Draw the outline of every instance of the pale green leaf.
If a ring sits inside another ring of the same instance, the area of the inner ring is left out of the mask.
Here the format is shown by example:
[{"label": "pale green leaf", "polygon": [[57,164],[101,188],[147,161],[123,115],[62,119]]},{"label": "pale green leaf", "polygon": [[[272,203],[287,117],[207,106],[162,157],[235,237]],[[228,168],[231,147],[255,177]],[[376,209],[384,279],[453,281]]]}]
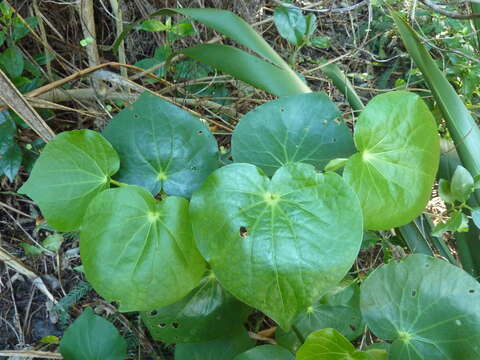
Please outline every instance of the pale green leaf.
[{"label": "pale green leaf", "polygon": [[71,231],[79,228],[88,205],[93,198],[103,190],[109,187],[110,176],[117,172],[119,165],[118,155],[113,148],[99,133],[89,130],[76,130],[61,133],[47,144],[36,162],[27,182],[20,188],[18,192],[29,196],[38,204],[44,216],[51,226],[61,231]]},{"label": "pale green leaf", "polygon": [[453,198],[461,202],[465,202],[470,196],[473,191],[474,187],[474,180],[472,176],[463,166],[459,165],[456,169],[453,175],[450,186],[451,194]]},{"label": "pale green leaf", "polygon": [[313,166],[305,164],[293,164],[279,169],[270,181],[256,166],[248,164],[232,164],[215,171],[193,196],[190,207],[195,238],[200,251],[210,264],[221,284],[231,293],[242,301],[262,311],[279,323],[282,328],[288,329],[297,315],[306,309],[326,291],[341,280],[352,264],[359,250],[362,238],[362,215],[357,197],[336,173],[321,174],[316,172]]},{"label": "pale green leaf", "polygon": [[396,91],[376,96],[367,106],[357,121],[354,133],[355,144],[359,152],[351,157],[344,170],[343,175],[346,181],[352,186],[359,196],[364,214],[365,228],[371,230],[383,230],[403,225],[417,217],[424,209],[430,197],[438,166],[440,150],[436,124],[432,114],[418,95],[402,91]]},{"label": "pale green leaf", "polygon": [[160,202],[154,199],[148,191],[138,186],[125,186],[107,190],[95,197],[88,208],[80,234],[80,253],[86,277],[98,293],[109,301],[119,301],[121,311],[147,311],[171,304],[188,294],[200,281],[205,269],[205,264],[194,244],[188,213],[188,201],[178,197],[168,197]]},{"label": "pale green leaf", "polygon": [[279,6],[275,9],[273,18],[276,27],[279,33],[282,37],[286,39],[293,44],[297,45],[301,45],[305,38],[307,30],[307,23],[306,19],[303,15],[301,10],[296,8]]},{"label": "pale green leaf", "polygon": [[283,348],[279,346],[269,345],[261,345],[263,346],[258,346],[243,353],[234,358],[234,360],[295,360],[294,356],[290,352]]}]

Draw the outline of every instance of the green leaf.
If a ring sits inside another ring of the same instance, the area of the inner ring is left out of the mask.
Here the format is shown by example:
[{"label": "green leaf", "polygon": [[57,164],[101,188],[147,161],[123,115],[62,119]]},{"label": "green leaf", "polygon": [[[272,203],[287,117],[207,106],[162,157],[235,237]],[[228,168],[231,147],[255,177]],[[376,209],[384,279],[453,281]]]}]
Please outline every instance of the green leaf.
[{"label": "green leaf", "polygon": [[270,181],[256,166],[248,164],[230,164],[213,173],[192,197],[190,208],[195,238],[200,251],[209,263],[220,282],[226,289],[240,300],[262,311],[279,323],[281,327],[288,330],[295,317],[309,306],[327,290],[341,280],[352,264],[358,252],[362,237],[362,216],[357,197],[336,173],[318,174],[310,164],[294,164],[279,169]]},{"label": "green leaf", "polygon": [[202,44],[180,51],[185,55],[203,63],[207,64],[251,85],[275,95],[279,96],[294,95],[300,93],[311,92],[307,85],[294,73],[293,74],[282,68],[278,67],[244,51],[230,46],[215,44]]},{"label": "green leaf", "polygon": [[472,220],[476,227],[480,229],[480,207],[478,207],[473,209],[472,208],[471,214]]},{"label": "green leaf", "polygon": [[170,343],[183,343],[202,342],[225,336],[242,324],[250,313],[250,309],[225,291],[214,277],[210,275],[204,278],[200,284],[185,297],[173,304],[150,312],[141,313],[141,317],[154,340]]},{"label": "green leaf", "polygon": [[42,246],[48,250],[54,252],[58,252],[64,240],[63,235],[57,233],[47,236],[45,239],[42,243]]},{"label": "green leaf", "polygon": [[11,79],[21,76],[24,68],[24,61],[23,56],[20,50],[17,47],[14,46],[7,48],[4,52],[0,54],[0,66]]},{"label": "green leaf", "polygon": [[206,342],[187,344],[179,344],[175,346],[175,360],[232,360],[237,355],[253,347],[255,343],[252,339],[249,338],[248,334],[243,327],[237,329],[234,334],[228,337],[218,339]]},{"label": "green leaf", "polygon": [[330,47],[331,45],[331,38],[328,36],[316,36],[312,38],[311,37],[310,44],[313,46],[320,49],[325,49]]},{"label": "green leaf", "polygon": [[22,152],[19,146],[14,142],[10,147],[6,149],[6,151],[0,154],[0,173],[5,174],[10,181],[13,182],[20,168],[22,160]]},{"label": "green leaf", "polygon": [[169,27],[164,24],[160,21],[155,19],[151,19],[147,20],[144,20],[137,29],[142,30],[153,32],[155,32],[164,31],[169,29]]},{"label": "green leaf", "polygon": [[455,200],[455,199],[452,194],[451,189],[451,185],[449,181],[444,179],[440,179],[439,182],[439,186],[438,190],[440,198],[445,202],[450,204],[454,204]]},{"label": "green leaf", "polygon": [[391,360],[418,359],[477,359],[480,354],[478,345],[480,338],[480,285],[476,280],[461,269],[442,260],[427,256],[416,254],[408,257],[399,263],[391,262],[373,271],[363,283],[361,289],[361,310],[369,329],[378,337],[393,342],[389,354]]},{"label": "green leaf", "polygon": [[82,314],[66,331],[63,336],[60,343],[60,352],[65,360],[92,360],[96,359],[109,360],[125,360],[127,353],[127,346],[125,341],[120,335],[117,329],[108,321],[101,317],[94,314],[92,308],[86,308]]},{"label": "green leaf", "polygon": [[29,244],[25,242],[21,242],[20,244],[24,250],[24,251],[26,255],[35,256],[41,255],[43,253],[42,249],[36,246]]},{"label": "green leaf", "polygon": [[[463,166],[474,176],[480,175],[480,153],[478,145],[480,142],[480,130],[472,116],[455,91],[424,46],[424,40],[420,38],[404,18],[396,12],[390,13],[394,19],[406,48],[418,67],[421,71],[431,91],[441,110],[446,122],[450,134],[454,142]],[[480,200],[480,196],[476,194],[477,200]]]},{"label": "green leaf", "polygon": [[370,360],[369,356],[365,352],[357,351],[351,343],[342,335],[334,329],[327,328],[322,330],[317,331],[309,335],[304,344],[300,348],[297,353],[296,360],[343,360],[347,359],[352,360]]},{"label": "green leaf", "polygon": [[263,169],[270,177],[279,167],[295,162],[303,162],[312,164],[318,169],[322,169],[330,160],[340,157],[348,157],[355,152],[352,136],[344,122],[338,120],[340,113],[331,100],[324,93],[311,93],[284,97],[267,103],[256,108],[242,117],[232,136],[232,154],[235,162],[251,163]]},{"label": "green leaf", "polygon": [[192,193],[218,165],[218,150],[216,141],[206,125],[197,118],[176,106],[148,93],[144,93],[137,101],[123,110],[115,116],[104,131],[104,135],[118,151],[121,161],[121,166],[116,178],[120,181],[145,187],[155,195],[162,190],[169,195],[190,197]]},{"label": "green leaf", "polygon": [[402,91],[395,91],[377,96],[372,99],[360,116],[356,124],[354,135],[355,144],[359,152],[351,157],[344,170],[343,175],[346,181],[352,186],[359,196],[363,211],[366,230],[383,230],[406,224],[419,215],[425,207],[431,195],[431,190],[438,167],[440,150],[436,124],[434,119],[428,108],[418,95]]},{"label": "green leaf", "polygon": [[447,222],[437,224],[432,230],[432,236],[439,237],[443,236],[444,233],[449,231],[453,232],[457,231],[462,232],[468,231],[468,219],[465,214],[460,211],[455,211]]},{"label": "green leaf", "polygon": [[0,31],[0,46],[2,46],[6,38],[5,32],[4,31]]},{"label": "green leaf", "polygon": [[[21,21],[19,17],[16,17],[14,21],[13,34],[13,41],[16,42],[18,41],[30,33],[30,29]],[[37,27],[38,23],[38,21],[36,17],[29,17],[24,19],[27,24],[33,29]]]},{"label": "green leaf", "polygon": [[452,197],[461,202],[467,201],[474,189],[474,180],[471,174],[463,166],[459,165],[456,169],[453,175],[450,186],[451,193]]},{"label": "green leaf", "polygon": [[295,353],[302,344],[296,333],[297,330],[305,339],[312,332],[326,328],[333,328],[338,331],[349,340],[354,340],[364,332],[364,323],[360,312],[359,303],[359,286],[351,282],[343,282],[332,289],[315,304],[310,307],[295,320],[295,331],[291,330],[287,332],[281,329],[276,329],[276,339],[277,343]]},{"label": "green leaf", "polygon": [[59,134],[47,144],[36,162],[28,180],[17,192],[27,195],[37,203],[49,224],[60,231],[72,231],[79,228],[88,205],[95,196],[103,190],[109,187],[110,176],[117,172],[119,165],[118,155],[113,148],[99,133],[89,130],[74,130]]},{"label": "green leaf", "polygon": [[4,153],[15,144],[16,126],[15,122],[13,120],[9,115],[8,110],[0,111],[0,155]]},{"label": "green leaf", "polygon": [[159,203],[148,191],[138,186],[124,186],[107,190],[96,196],[89,206],[84,219],[80,235],[80,251],[86,277],[97,292],[109,301],[119,301],[121,311],[147,311],[171,304],[188,294],[200,281],[205,269],[205,263],[195,247],[188,214],[188,201],[178,197],[168,197]]},{"label": "green leaf", "polygon": [[279,6],[275,9],[273,19],[274,17],[274,22],[279,33],[282,37],[286,39],[293,44],[297,45],[301,45],[304,41],[307,29],[307,23],[306,19],[303,15],[301,10],[296,8]]},{"label": "green leaf", "polygon": [[261,345],[263,346],[258,346],[243,353],[234,358],[234,360],[291,360],[295,360],[294,356],[290,352],[279,346],[269,345]]}]

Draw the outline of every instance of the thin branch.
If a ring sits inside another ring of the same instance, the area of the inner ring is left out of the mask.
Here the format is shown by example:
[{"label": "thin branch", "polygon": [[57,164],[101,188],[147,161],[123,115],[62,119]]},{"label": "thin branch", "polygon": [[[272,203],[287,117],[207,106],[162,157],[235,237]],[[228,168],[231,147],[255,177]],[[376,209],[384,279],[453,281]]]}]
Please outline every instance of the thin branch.
[{"label": "thin branch", "polygon": [[443,9],[442,7],[443,5],[436,4],[432,2],[429,0],[420,0],[420,2],[429,8],[445,16],[456,19],[461,19],[466,20],[471,19],[480,18],[480,14],[462,14]]}]

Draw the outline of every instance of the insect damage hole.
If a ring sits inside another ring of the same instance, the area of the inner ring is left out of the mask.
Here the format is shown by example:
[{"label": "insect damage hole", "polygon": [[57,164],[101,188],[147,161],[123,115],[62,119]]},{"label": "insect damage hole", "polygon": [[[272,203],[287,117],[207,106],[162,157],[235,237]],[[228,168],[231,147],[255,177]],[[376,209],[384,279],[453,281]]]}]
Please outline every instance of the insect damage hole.
[{"label": "insect damage hole", "polygon": [[470,288],[469,293],[471,293],[471,294],[475,292],[475,290],[471,289]]},{"label": "insect damage hole", "polygon": [[150,312],[149,315],[153,317],[157,315],[158,314],[157,310],[154,310]]},{"label": "insect damage hole", "polygon": [[412,290],[411,295],[413,296],[411,297],[415,297],[417,293],[416,290]]},{"label": "insect damage hole", "polygon": [[174,322],[170,325],[172,325],[172,327],[176,329],[179,328],[180,324],[179,326],[179,323]]},{"label": "insect damage hole", "polygon": [[248,231],[246,227],[244,226],[240,226],[239,231],[240,236],[243,238],[247,237],[248,235]]},{"label": "insect damage hole", "polygon": [[166,326],[166,323],[160,323],[159,322],[158,327],[163,328],[167,327]]}]

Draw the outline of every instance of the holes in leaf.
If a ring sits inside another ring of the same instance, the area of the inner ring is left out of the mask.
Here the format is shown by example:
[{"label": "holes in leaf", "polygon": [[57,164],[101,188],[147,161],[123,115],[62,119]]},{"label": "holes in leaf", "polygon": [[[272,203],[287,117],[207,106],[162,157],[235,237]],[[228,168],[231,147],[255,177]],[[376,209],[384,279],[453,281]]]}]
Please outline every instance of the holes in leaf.
[{"label": "holes in leaf", "polygon": [[475,292],[475,290],[471,289],[470,288],[469,293],[471,293],[471,294]]},{"label": "holes in leaf", "polygon": [[202,135],[203,134],[203,130],[199,130],[198,129],[197,134]]},{"label": "holes in leaf", "polygon": [[246,227],[244,226],[240,226],[239,232],[241,237],[243,237],[243,238],[248,236],[248,232]]},{"label": "holes in leaf", "polygon": [[167,327],[166,326],[166,323],[160,323],[159,322],[158,327],[163,328]]},{"label": "holes in leaf", "polygon": [[155,310],[154,310],[149,313],[150,317],[151,315],[152,317],[157,315],[159,313]]},{"label": "holes in leaf", "polygon": [[284,108],[280,108],[280,112],[284,112],[286,110]]},{"label": "holes in leaf", "polygon": [[191,166],[191,170],[193,171],[197,171],[197,167],[195,166]]},{"label": "holes in leaf", "polygon": [[411,294],[414,298],[415,297],[417,293],[416,290],[412,290]]},{"label": "holes in leaf", "polygon": [[179,323],[174,322],[170,325],[172,325],[172,327],[176,329],[179,328],[180,324],[179,326]]},{"label": "holes in leaf", "polygon": [[352,331],[356,331],[356,327],[354,325],[350,324],[349,326]]},{"label": "holes in leaf", "polygon": [[133,114],[134,119],[139,119],[139,115],[136,113]]}]

